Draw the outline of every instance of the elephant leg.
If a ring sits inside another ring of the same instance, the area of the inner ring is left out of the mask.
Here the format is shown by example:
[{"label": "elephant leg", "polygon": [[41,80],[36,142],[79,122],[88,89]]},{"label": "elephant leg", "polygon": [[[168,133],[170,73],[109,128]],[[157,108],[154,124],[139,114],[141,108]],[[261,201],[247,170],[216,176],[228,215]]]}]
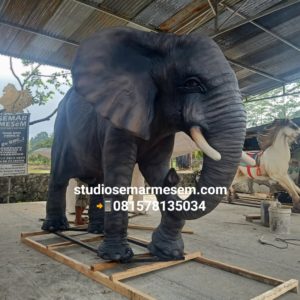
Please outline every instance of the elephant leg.
[{"label": "elephant leg", "polygon": [[88,213],[89,217],[88,232],[92,233],[97,234],[103,233],[104,229],[104,206],[103,195],[91,195],[90,198],[89,205],[89,209]]},{"label": "elephant leg", "polygon": [[[152,240],[148,247],[151,254],[167,260],[182,259],[184,255],[184,244],[181,233],[182,229],[185,224],[185,220],[177,218],[171,215],[168,211],[164,211],[163,208],[164,206],[160,204],[161,216],[161,220],[159,225],[154,231],[152,235]],[[175,186],[179,181],[179,179],[174,181],[172,177],[174,178],[174,174],[177,175],[174,169],[171,169],[168,173],[165,179],[163,186]],[[177,195],[158,195],[157,198],[160,203],[165,202],[166,204],[168,200],[179,199]],[[147,181],[150,180],[145,177]]]},{"label": "elephant leg", "polygon": [[[152,235],[152,242],[147,246],[152,255],[160,257],[160,258],[169,260],[183,258],[184,254],[184,243],[182,238],[181,231],[185,223],[185,220],[174,217],[167,211],[163,211],[163,205],[160,205],[161,215],[161,221],[158,227],[154,231]],[[151,156],[146,158],[144,164],[139,162],[139,166],[142,173],[149,185],[157,187],[174,186],[179,182],[179,178],[174,169],[169,170],[169,162],[173,147],[173,137],[169,137],[164,142],[159,149],[153,151]],[[157,195],[157,200],[161,203],[175,198],[180,199],[175,195]]]},{"label": "elephant leg", "polygon": [[[106,260],[120,261],[125,262],[129,261],[133,255],[133,252],[127,240],[128,215],[128,211],[112,211],[110,212],[105,211],[104,220],[104,240],[100,245],[98,249],[98,255],[102,258]],[[105,201],[108,201],[112,203],[116,201],[127,201],[127,199],[123,199],[114,197],[114,199],[110,198],[106,198]],[[111,208],[113,205],[111,203]],[[107,204],[104,205],[107,207]]]},{"label": "elephant leg", "polygon": [[62,183],[57,183],[53,180],[53,176],[50,179],[48,195],[48,199],[46,207],[46,218],[42,225],[42,229],[48,231],[53,231],[64,230],[69,227],[68,221],[65,214],[66,208],[66,191],[68,183],[68,180]]},{"label": "elephant leg", "polygon": [[[128,214],[128,209],[122,209],[121,205],[123,201],[127,201],[129,195],[115,194],[104,194],[104,238],[98,249],[98,255],[105,260],[123,261],[125,262],[131,259],[133,252],[127,240]],[[136,145],[135,138],[117,129],[113,129],[108,135],[109,140],[104,142],[103,155],[104,181],[104,188],[123,187],[127,188],[131,186],[131,180],[133,171],[136,161],[137,146]]]}]

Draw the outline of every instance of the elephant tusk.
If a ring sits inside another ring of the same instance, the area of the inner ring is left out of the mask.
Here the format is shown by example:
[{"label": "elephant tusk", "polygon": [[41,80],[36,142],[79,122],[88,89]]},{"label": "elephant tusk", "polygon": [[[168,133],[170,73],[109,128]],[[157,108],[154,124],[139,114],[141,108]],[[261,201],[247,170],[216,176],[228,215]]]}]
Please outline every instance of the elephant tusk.
[{"label": "elephant tusk", "polygon": [[190,129],[190,133],[193,140],[200,149],[201,150],[209,157],[214,160],[217,161],[221,160],[221,154],[210,146],[204,137],[202,133],[200,128],[195,126]]},{"label": "elephant tusk", "polygon": [[243,151],[242,150],[241,161],[247,164],[248,165],[252,166],[256,166],[256,161],[252,158],[246,153]]}]

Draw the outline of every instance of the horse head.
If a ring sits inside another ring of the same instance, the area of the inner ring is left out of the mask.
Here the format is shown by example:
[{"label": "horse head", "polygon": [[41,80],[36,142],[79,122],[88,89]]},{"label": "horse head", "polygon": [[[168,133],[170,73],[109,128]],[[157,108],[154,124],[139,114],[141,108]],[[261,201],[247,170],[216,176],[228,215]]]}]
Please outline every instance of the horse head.
[{"label": "horse head", "polygon": [[292,121],[288,119],[285,119],[285,124],[282,129],[283,134],[288,138],[289,145],[296,141],[298,137],[300,134],[300,128],[297,124]]},{"label": "horse head", "polygon": [[281,132],[288,140],[289,144],[293,143],[297,138],[300,134],[300,130],[299,126],[289,119],[275,119],[272,123],[267,126],[258,134],[257,139],[261,150],[264,150],[271,146],[275,140],[279,132]]}]

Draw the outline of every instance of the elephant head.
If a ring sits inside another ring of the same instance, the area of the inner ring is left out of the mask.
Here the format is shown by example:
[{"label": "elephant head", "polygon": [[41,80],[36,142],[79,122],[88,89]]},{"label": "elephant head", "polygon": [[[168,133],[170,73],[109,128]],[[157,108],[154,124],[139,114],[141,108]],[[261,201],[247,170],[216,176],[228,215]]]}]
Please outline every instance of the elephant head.
[{"label": "elephant head", "polygon": [[[158,34],[139,31],[127,28],[105,30],[82,43],[74,63],[72,71],[75,90],[88,101],[94,105],[96,110],[102,117],[110,120],[115,127],[126,130],[141,139],[148,140],[160,135],[174,133],[180,131],[186,132],[204,152],[204,162],[200,180],[196,183],[196,188],[199,193],[202,187],[229,187],[241,157],[246,125],[246,116],[242,103],[237,80],[233,71],[219,48],[214,41],[207,37],[196,34],[178,36],[171,34]],[[193,219],[198,218],[212,211],[220,202],[222,195],[207,195],[191,195],[186,201],[194,200],[206,202],[206,210],[172,212],[175,216],[181,219]]]}]

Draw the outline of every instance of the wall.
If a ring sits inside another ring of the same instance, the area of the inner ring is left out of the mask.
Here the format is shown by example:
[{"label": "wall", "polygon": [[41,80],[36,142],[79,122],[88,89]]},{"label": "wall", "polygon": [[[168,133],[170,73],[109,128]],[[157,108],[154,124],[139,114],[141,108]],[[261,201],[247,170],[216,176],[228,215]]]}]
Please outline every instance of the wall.
[{"label": "wall", "polygon": [[[49,174],[31,174],[27,176],[21,176],[11,177],[11,186],[10,201],[11,203],[16,202],[39,201],[46,201],[47,197],[48,184],[49,178]],[[7,203],[8,185],[8,177],[0,177],[0,203]]]},{"label": "wall", "polygon": [[[11,185],[10,202],[12,203],[16,202],[43,201],[47,201],[47,194],[49,178],[49,174],[31,174],[27,176],[21,176],[11,177]],[[7,203],[8,181],[8,177],[0,177],[0,203]],[[194,186],[195,178],[195,173],[187,173],[185,174],[179,173],[180,181],[179,186]]]}]

